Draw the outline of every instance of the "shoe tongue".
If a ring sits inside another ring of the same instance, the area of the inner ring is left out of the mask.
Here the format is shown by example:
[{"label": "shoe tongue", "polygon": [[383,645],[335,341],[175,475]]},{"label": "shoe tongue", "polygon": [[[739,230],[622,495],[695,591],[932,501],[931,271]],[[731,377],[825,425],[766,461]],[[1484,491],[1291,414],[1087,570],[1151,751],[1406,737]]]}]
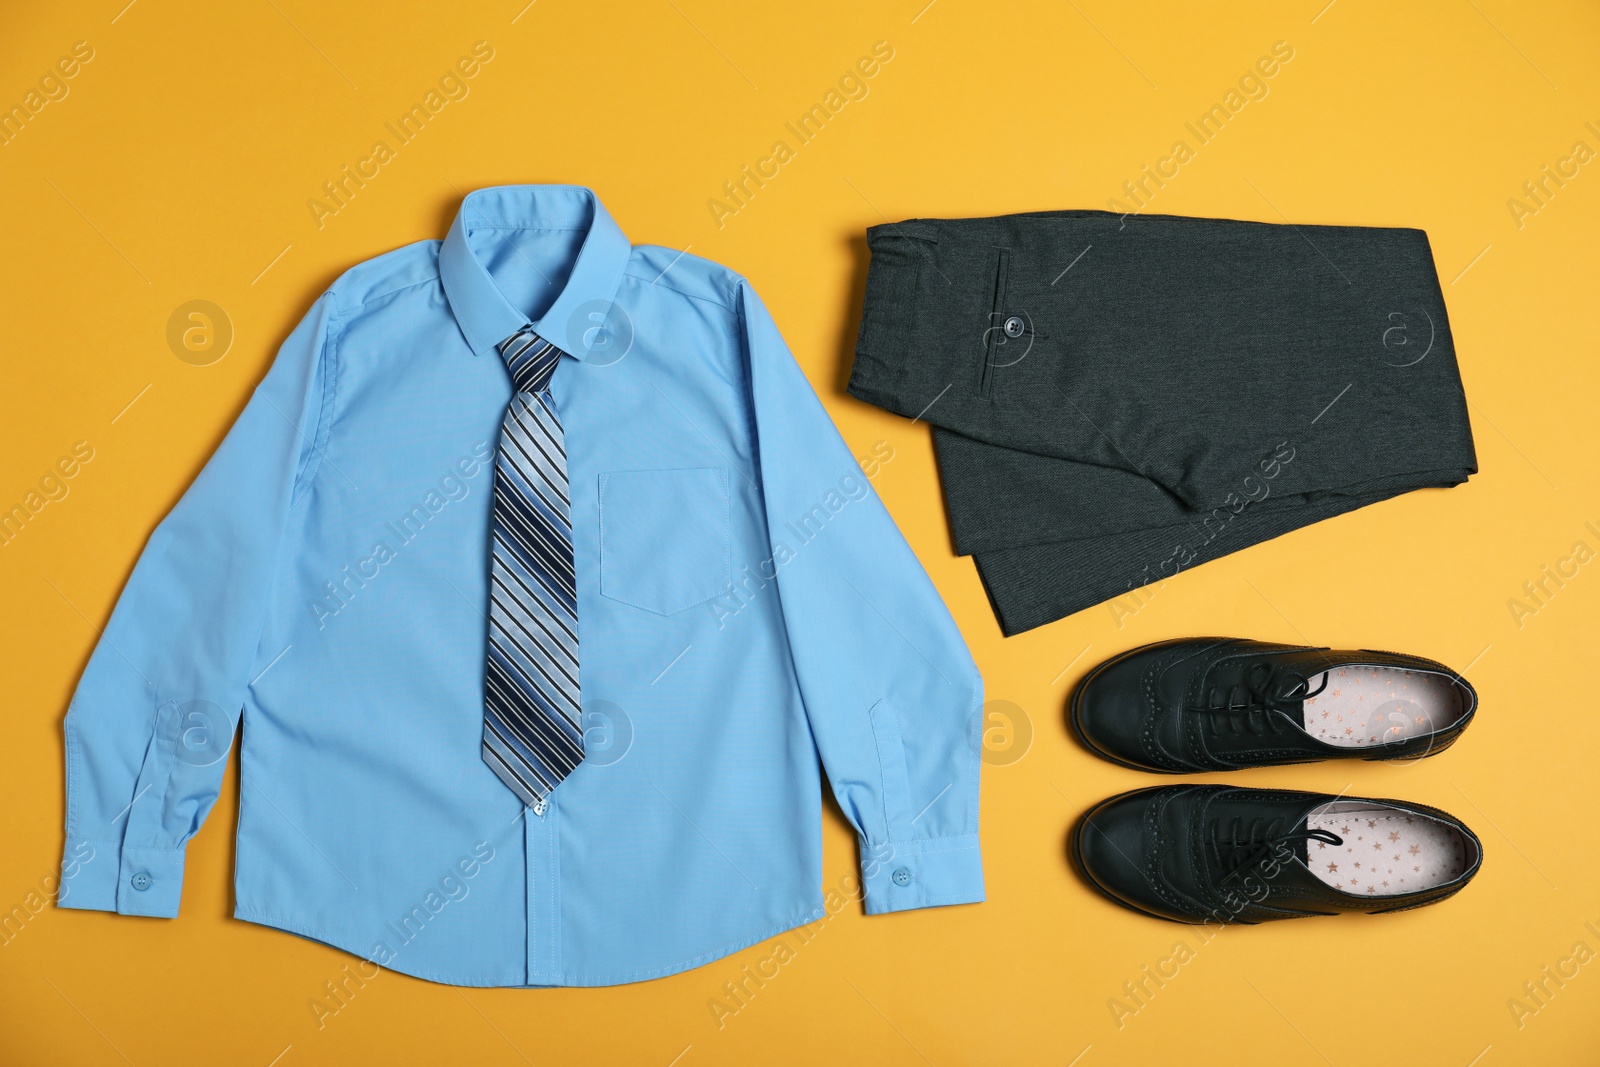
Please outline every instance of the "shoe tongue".
[{"label": "shoe tongue", "polygon": [[[1225,711],[1212,712],[1217,718],[1206,727],[1205,745],[1220,755],[1229,756],[1238,753],[1255,753],[1266,742],[1277,748],[1303,749],[1309,734],[1304,697],[1274,701],[1274,709],[1256,708],[1247,712],[1242,710],[1231,714]],[[1308,689],[1314,690],[1320,681],[1313,679]]]},{"label": "shoe tongue", "polygon": [[1226,691],[1231,687],[1235,694],[1249,693],[1276,696],[1281,690],[1289,688],[1293,683],[1286,675],[1291,674],[1307,676],[1326,670],[1325,666],[1300,663],[1298,656],[1277,655],[1264,658],[1242,659],[1221,666],[1209,680],[1212,691]]},{"label": "shoe tongue", "polygon": [[[1329,883],[1314,873],[1310,865],[1317,862],[1316,853],[1321,852],[1326,854],[1336,846],[1308,838],[1308,820],[1310,814],[1323,804],[1325,797],[1306,806],[1299,814],[1294,824],[1295,837],[1289,845],[1293,852],[1294,860],[1283,865],[1284,869],[1276,884],[1312,891],[1314,896],[1325,898],[1333,888]],[[1319,849],[1319,845],[1325,845],[1326,849]]]},{"label": "shoe tongue", "polygon": [[[1267,683],[1270,691],[1265,694],[1272,698],[1278,712],[1305,731],[1310,726],[1306,717],[1306,694],[1319,693],[1332,665],[1326,653],[1320,650],[1311,650],[1301,653],[1286,653],[1277,655],[1263,661],[1271,670]],[[1253,664],[1242,664],[1234,680],[1241,685],[1248,685]],[[1290,692],[1297,693],[1292,697],[1286,696]],[[1299,679],[1304,679],[1303,686],[1299,684]]]},{"label": "shoe tongue", "polygon": [[[1261,798],[1234,803],[1221,802],[1211,811],[1212,817],[1221,817],[1224,834],[1232,817],[1241,816],[1241,825],[1247,833],[1252,819],[1279,818],[1279,836],[1287,835],[1276,848],[1256,847],[1241,844],[1231,855],[1244,861],[1231,885],[1268,883],[1276,888],[1285,887],[1327,891],[1328,885],[1316,878],[1308,869],[1308,855],[1314,844],[1307,841],[1307,815],[1317,804],[1303,805],[1288,801],[1264,802]],[[1231,872],[1226,868],[1218,872],[1219,879]]]},{"label": "shoe tongue", "polygon": [[1320,851],[1317,846],[1325,843],[1308,837],[1308,826],[1306,817],[1302,814],[1294,828],[1295,837],[1292,843],[1292,847],[1295,859],[1294,873],[1309,881],[1296,884],[1321,884],[1309,871],[1313,852]]},{"label": "shoe tongue", "polygon": [[[1301,727],[1309,732],[1312,725],[1307,716],[1306,700],[1304,696],[1285,706],[1285,710]],[[1319,671],[1305,675],[1307,681],[1305,692],[1321,695],[1325,688],[1324,684],[1328,679],[1328,670],[1325,668]]]}]

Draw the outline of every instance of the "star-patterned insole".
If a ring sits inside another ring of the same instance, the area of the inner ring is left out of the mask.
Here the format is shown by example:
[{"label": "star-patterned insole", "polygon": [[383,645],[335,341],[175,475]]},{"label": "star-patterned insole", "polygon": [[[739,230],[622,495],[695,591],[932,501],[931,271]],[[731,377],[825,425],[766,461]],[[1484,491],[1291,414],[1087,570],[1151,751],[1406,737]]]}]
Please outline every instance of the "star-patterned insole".
[{"label": "star-patterned insole", "polygon": [[1343,839],[1341,846],[1317,841],[1308,842],[1308,868],[1323,882],[1352,895],[1387,896],[1421,891],[1456,879],[1468,868],[1465,840],[1456,830],[1434,819],[1383,808],[1361,810],[1315,811],[1308,817],[1308,828],[1330,831]]},{"label": "star-patterned insole", "polygon": [[1465,711],[1460,691],[1451,679],[1443,675],[1384,667],[1351,666],[1337,668],[1310,679],[1310,689],[1315,691],[1326,677],[1327,684],[1318,695],[1304,701],[1303,710],[1306,731],[1320,742],[1345,747],[1379,745],[1432,733],[1455,723]]}]

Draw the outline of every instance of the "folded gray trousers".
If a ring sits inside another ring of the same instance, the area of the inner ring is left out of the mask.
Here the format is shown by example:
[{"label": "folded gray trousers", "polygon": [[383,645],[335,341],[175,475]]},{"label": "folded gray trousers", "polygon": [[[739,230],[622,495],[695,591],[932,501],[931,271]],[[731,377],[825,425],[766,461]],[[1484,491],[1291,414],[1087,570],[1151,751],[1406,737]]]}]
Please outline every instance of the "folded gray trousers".
[{"label": "folded gray trousers", "polygon": [[1411,490],[1456,485],[1476,471],[1476,456],[1445,306],[1425,232],[1416,229],[1296,225],[1083,211],[1058,211],[975,219],[916,219],[869,229],[871,259],[849,393],[862,400],[932,426],[955,550],[974,559],[1004,634],[1026,631],[1283,533]]}]

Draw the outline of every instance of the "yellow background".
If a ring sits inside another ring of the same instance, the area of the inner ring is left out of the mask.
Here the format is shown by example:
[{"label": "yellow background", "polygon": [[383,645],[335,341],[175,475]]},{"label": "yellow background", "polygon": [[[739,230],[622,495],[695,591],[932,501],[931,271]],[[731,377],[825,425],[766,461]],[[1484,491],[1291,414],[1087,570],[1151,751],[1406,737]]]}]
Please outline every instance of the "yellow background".
[{"label": "yellow background", "polygon": [[[752,278],[857,456],[886,440],[896,452],[874,483],[951,607],[996,698],[1023,708],[1035,737],[1020,761],[984,767],[982,815],[988,903],[872,918],[848,907],[720,1029],[707,1003],[772,943],[671,978],[605,990],[460,990],[384,973],[318,1028],[309,1003],[352,960],[331,948],[229,918],[236,772],[189,854],[182,917],[176,922],[42,908],[0,947],[0,1060],[7,1064],[627,1063],[1114,1064],[1576,1064],[1600,1062],[1600,962],[1590,962],[1520,1025],[1507,1003],[1584,943],[1599,953],[1600,851],[1595,839],[1600,728],[1595,667],[1600,565],[1590,563],[1533,614],[1514,619],[1507,602],[1582,541],[1599,550],[1594,322],[1600,163],[1591,163],[1520,221],[1506,203],[1581,141],[1600,151],[1600,8],[1581,2],[1307,0],[1241,4],[872,0],[783,5],[705,0],[337,5],[290,0],[213,4],[112,0],[86,5],[8,4],[0,20],[0,105],[16,104],[80,40],[95,55],[0,153],[1,506],[17,504],[76,441],[96,455],[0,555],[6,729],[0,788],[0,911],[50,882],[62,841],[61,715],[143,540],[208,457],[291,327],[335,276],[372,255],[444,232],[463,194],[484,185],[555,181],[593,186],[634,241],[690,249]],[[1455,334],[1483,474],[1456,490],[1420,492],[1303,530],[1169,580],[1131,617],[1100,607],[1010,640],[1001,639],[970,561],[951,554],[927,428],[855,402],[841,392],[860,306],[866,226],[887,220],[1104,205],[1171,145],[1280,40],[1294,57],[1158,194],[1152,211],[1270,221],[1421,226],[1430,234]],[[1409,650],[1464,668],[1483,696],[1479,721],[1452,750],[1408,768],[1349,762],[1239,773],[1226,781],[1412,798],[1454,811],[1484,837],[1487,859],[1475,884],[1448,904],[1383,918],[1324,919],[1227,930],[1213,940],[1112,907],[1079,884],[1062,855],[1067,826],[1098,798],[1158,780],[1093,758],[1070,741],[1061,716],[1067,691],[1099,659],[1148,640],[1207,633]],[[371,145],[481,39],[495,58],[339,212],[316,223],[306,203]],[[233,323],[231,350],[206,367],[177,359],[165,336],[172,310],[195,298],[216,302]],[[812,143],[800,147],[784,129],[881,40],[894,55]],[[783,139],[796,157],[719,227],[707,202]],[[1109,1003],[1182,941],[1194,956],[1121,1026]],[[826,886],[853,869],[854,842],[835,812],[826,824]]]}]

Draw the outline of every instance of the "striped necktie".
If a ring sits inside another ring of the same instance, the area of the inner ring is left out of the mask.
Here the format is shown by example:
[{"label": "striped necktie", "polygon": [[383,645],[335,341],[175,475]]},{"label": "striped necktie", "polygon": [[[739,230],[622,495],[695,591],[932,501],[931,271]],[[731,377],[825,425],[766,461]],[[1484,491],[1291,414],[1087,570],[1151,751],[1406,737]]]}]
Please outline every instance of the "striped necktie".
[{"label": "striped necktie", "polygon": [[485,681],[485,712],[482,757],[498,777],[538,814],[543,814],[545,797],[583,760],[581,728],[577,610],[564,430],[547,387],[563,352],[526,326],[498,345],[516,389],[504,418],[496,462],[492,524],[489,636]]}]

